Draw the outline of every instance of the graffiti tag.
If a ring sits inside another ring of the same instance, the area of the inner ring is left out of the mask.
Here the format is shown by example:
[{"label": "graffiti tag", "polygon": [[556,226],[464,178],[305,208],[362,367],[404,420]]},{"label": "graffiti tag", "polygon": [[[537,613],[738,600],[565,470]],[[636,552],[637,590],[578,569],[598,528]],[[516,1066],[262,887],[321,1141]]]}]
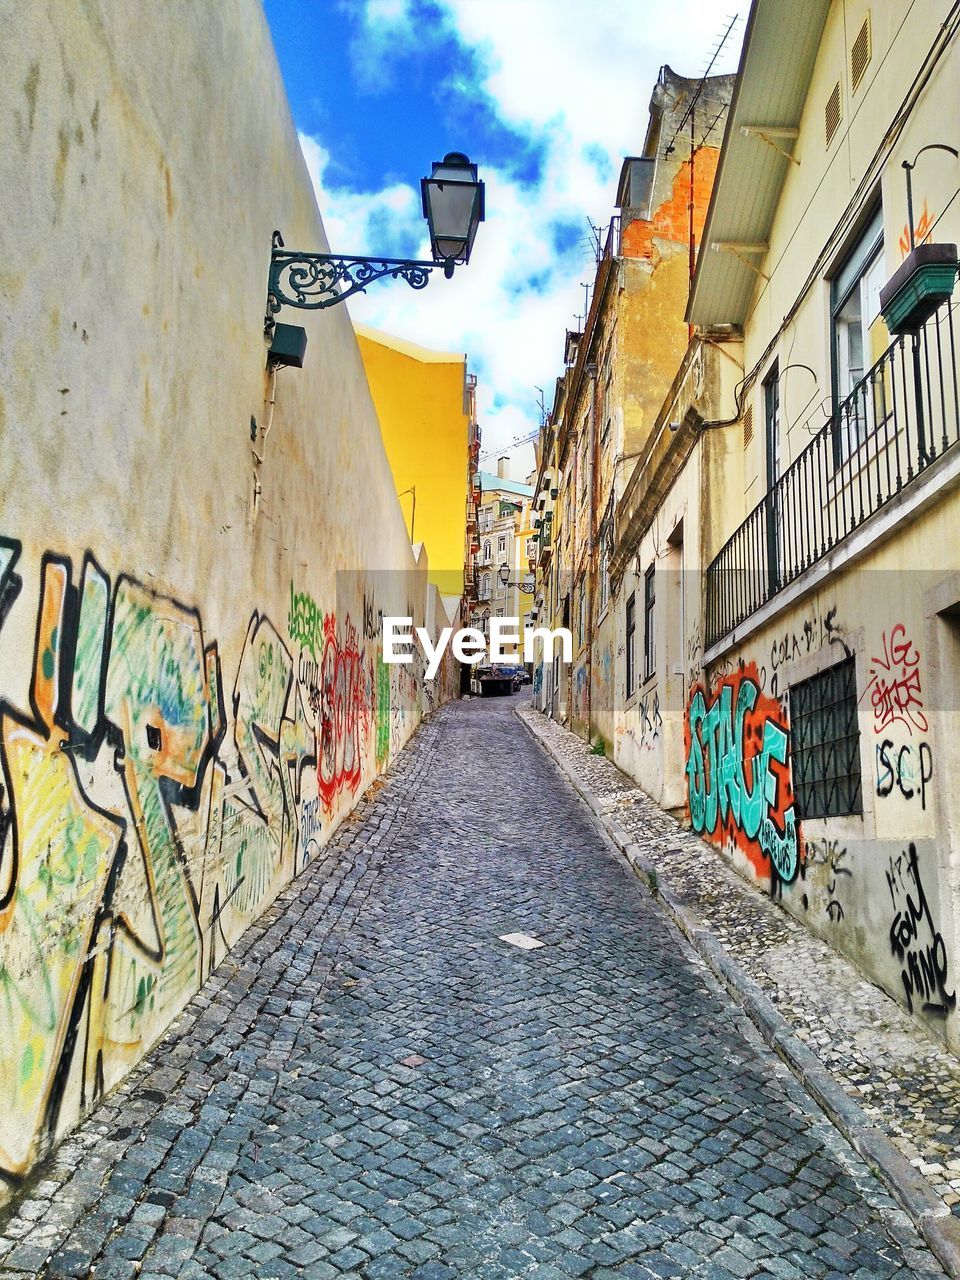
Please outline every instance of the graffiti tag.
[{"label": "graffiti tag", "polygon": [[882,657],[873,657],[864,694],[870,692],[875,724],[875,732],[879,734],[894,723],[901,723],[912,734],[915,728],[921,732],[927,732],[928,722],[924,711],[919,664],[920,656],[915,644],[908,638],[904,625],[898,622],[889,633],[884,632]]},{"label": "graffiti tag", "polygon": [[943,1018],[956,1004],[956,993],[947,989],[948,967],[946,948],[942,934],[936,927],[920,874],[916,845],[911,843],[906,853],[890,861],[886,876],[895,913],[890,929],[891,952],[902,965],[901,976],[908,1009],[913,1012],[915,997],[921,1001],[923,1012]]}]

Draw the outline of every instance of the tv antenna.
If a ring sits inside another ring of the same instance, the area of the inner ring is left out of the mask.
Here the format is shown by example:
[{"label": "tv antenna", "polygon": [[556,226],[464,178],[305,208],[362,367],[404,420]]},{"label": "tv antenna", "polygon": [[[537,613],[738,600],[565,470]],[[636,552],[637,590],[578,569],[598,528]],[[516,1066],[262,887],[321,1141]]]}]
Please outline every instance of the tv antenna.
[{"label": "tv antenna", "polygon": [[669,156],[674,150],[678,138],[689,122],[691,137],[693,137],[696,106],[705,88],[705,84],[736,25],[739,21],[739,14],[735,13],[729,17],[726,28],[718,39],[689,103],[671,138],[664,151],[664,157]]}]

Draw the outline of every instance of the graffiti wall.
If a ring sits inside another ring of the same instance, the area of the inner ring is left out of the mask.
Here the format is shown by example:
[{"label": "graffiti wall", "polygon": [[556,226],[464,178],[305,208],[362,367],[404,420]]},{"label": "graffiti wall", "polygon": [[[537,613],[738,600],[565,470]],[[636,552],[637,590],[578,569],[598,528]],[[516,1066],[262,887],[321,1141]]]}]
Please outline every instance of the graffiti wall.
[{"label": "graffiti wall", "polygon": [[401,747],[420,716],[416,675],[383,663],[381,635],[367,634],[291,587],[289,611],[280,628],[256,610],[250,617],[236,667],[224,671],[216,637],[207,636],[200,611],[121,572],[114,577],[88,552],[79,564],[52,552],[41,560],[39,600],[25,600],[18,568],[23,552],[16,540],[2,539],[2,621],[22,610],[34,613],[35,636],[26,704],[0,700],[0,976],[0,1086],[6,1119],[0,1140],[0,1172],[9,1180],[21,1176],[62,1125],[111,1087],[154,1041],[277,891],[319,854],[340,814]]},{"label": "graffiti wall", "polygon": [[347,308],[280,314],[309,335],[303,368],[270,370],[264,318],[272,230],[303,249],[324,249],[324,229],[259,2],[159,7],[148,23],[131,23],[124,0],[89,6],[32,0],[10,17],[0,109],[11,144],[0,153],[0,215],[31,226],[14,274],[0,271],[0,1099],[0,1195],[140,1058],[283,887],[327,851],[331,834],[450,686],[382,663],[382,614],[410,614],[418,625],[447,625],[435,608],[428,623],[427,562],[413,555]]},{"label": "graffiti wall", "polygon": [[[684,765],[689,824],[798,919],[850,958],[913,1014],[939,1027],[945,1027],[956,1006],[953,926],[948,911],[949,834],[937,825],[941,802],[933,708],[937,702],[929,650],[933,633],[920,622],[924,587],[919,575],[882,574],[835,584],[833,596],[798,609],[700,674],[691,686],[686,717]],[[852,670],[853,684],[843,693],[840,685],[815,681],[840,665]],[[808,716],[805,740],[791,716]],[[805,770],[808,781],[822,779],[817,790],[802,787]],[[852,629],[842,620],[856,616],[860,624]]]},{"label": "graffiti wall", "polygon": [[755,665],[723,678],[709,694],[701,687],[695,688],[688,708],[686,766],[691,824],[693,829],[715,843],[739,848],[760,876],[790,882],[796,877],[799,865],[797,828],[788,763],[788,723],[780,701],[761,693]]}]

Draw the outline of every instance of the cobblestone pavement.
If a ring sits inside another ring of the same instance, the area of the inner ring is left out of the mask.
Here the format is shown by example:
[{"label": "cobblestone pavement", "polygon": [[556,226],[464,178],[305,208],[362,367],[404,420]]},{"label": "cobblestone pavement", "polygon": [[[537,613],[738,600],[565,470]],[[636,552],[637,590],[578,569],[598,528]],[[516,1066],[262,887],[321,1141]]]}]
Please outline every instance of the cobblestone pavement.
[{"label": "cobblestone pavement", "polygon": [[526,705],[520,712],[566,761],[622,828],[641,843],[664,885],[705,923],[861,1108],[928,1180],[956,1216],[960,1215],[960,1062],[933,1039],[888,996],[858,973],[854,966],[728,867],[716,849],[683,828],[604,757],[593,755],[584,741]]},{"label": "cobblestone pavement", "polygon": [[[943,1274],[907,1219],[697,959],[633,876],[624,875],[587,811],[513,714],[514,698],[455,703],[425,725],[386,783],[226,960],[168,1038],[38,1172],[5,1223],[1,1245],[6,1275],[156,1280],[158,1276],[444,1280],[448,1277],[625,1280],[641,1277],[923,1277]],[[518,930],[542,940],[540,949],[520,950],[499,939]]]}]

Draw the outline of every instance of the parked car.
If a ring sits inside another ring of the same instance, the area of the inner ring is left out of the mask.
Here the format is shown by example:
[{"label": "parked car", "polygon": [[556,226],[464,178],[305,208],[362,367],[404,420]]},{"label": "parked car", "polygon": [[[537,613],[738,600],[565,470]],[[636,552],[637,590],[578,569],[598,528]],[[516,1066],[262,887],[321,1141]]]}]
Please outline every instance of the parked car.
[{"label": "parked car", "polygon": [[475,678],[479,686],[480,696],[501,696],[515,693],[520,686],[520,682],[513,667],[484,665],[477,668]]}]

